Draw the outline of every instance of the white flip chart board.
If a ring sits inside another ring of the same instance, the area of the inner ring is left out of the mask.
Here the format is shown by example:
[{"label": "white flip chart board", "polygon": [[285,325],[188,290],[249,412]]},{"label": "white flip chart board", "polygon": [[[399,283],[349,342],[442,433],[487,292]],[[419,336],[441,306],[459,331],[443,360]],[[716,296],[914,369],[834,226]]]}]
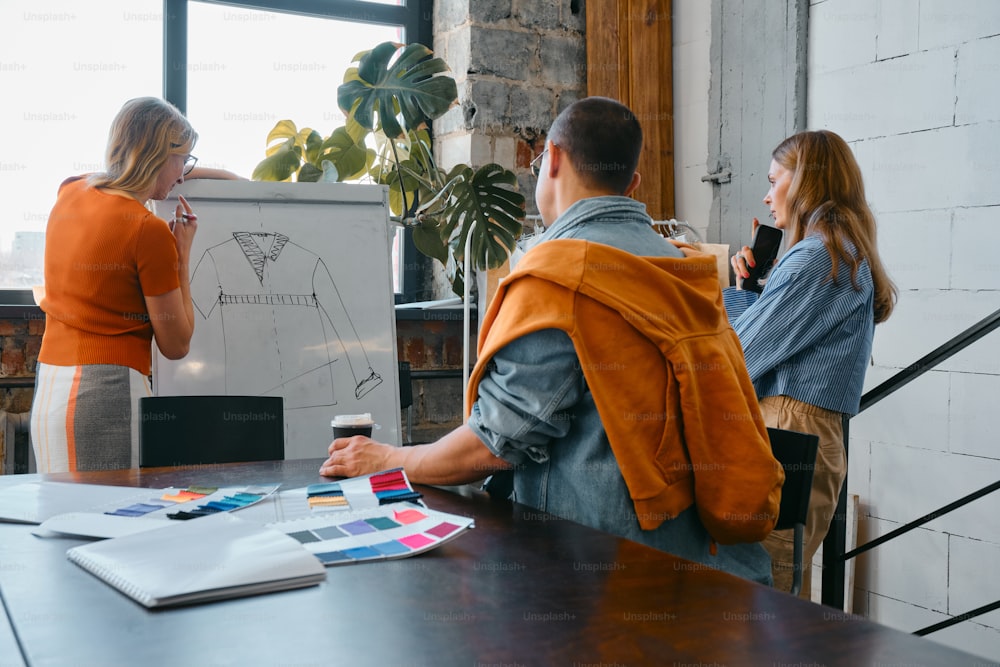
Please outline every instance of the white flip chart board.
[{"label": "white flip chart board", "polygon": [[400,415],[390,243],[392,238],[385,187],[372,185],[198,180],[179,185],[168,200],[157,204],[157,214],[169,220],[182,193],[198,216],[198,228],[191,254],[191,284],[196,327],[188,356],[174,362],[154,352],[153,385],[156,395],[275,395],[284,397],[286,459],[324,457],[331,438],[332,415],[371,412],[380,429],[373,436],[384,443],[400,444]]}]

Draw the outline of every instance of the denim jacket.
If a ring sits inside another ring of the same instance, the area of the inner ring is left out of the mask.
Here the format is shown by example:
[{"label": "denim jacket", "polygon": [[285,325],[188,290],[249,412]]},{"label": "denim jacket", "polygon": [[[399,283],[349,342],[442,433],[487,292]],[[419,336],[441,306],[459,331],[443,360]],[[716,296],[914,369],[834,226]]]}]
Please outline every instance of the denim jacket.
[{"label": "denim jacket", "polygon": [[[693,506],[651,532],[641,530],[628,492],[570,338],[562,330],[546,329],[521,337],[494,354],[490,371],[481,379],[468,424],[495,454],[515,465],[514,493],[517,501],[601,530],[626,537],[691,560],[764,583],[770,582],[770,561],[760,544],[721,545],[713,556],[711,541]],[[577,238],[610,245],[640,256],[681,256],[680,251],[653,230],[643,205],[625,197],[600,197],[577,202],[546,231],[541,242],[555,238]]]}]

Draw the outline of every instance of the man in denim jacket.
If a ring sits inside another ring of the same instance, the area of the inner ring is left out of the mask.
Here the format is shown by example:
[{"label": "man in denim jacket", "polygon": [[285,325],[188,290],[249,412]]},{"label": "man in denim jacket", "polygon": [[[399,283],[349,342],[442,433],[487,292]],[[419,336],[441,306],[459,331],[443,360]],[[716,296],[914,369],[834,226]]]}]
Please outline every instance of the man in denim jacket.
[{"label": "man in denim jacket", "polygon": [[492,471],[513,470],[515,501],[762,583],[770,583],[770,559],[758,541],[769,532],[776,517],[782,474],[772,456],[736,335],[726,321],[713,258],[690,258],[654,230],[644,205],[628,197],[639,186],[638,159],[643,137],[637,120],[627,107],[607,98],[591,97],[572,104],[553,122],[540,163],[535,199],[547,228],[540,243],[529,251],[498,293],[482,326],[478,363],[470,381],[471,413],[466,424],[432,444],[397,449],[360,436],[333,441],[320,473],[331,476],[354,476],[402,466],[413,483],[458,484],[480,480]]}]

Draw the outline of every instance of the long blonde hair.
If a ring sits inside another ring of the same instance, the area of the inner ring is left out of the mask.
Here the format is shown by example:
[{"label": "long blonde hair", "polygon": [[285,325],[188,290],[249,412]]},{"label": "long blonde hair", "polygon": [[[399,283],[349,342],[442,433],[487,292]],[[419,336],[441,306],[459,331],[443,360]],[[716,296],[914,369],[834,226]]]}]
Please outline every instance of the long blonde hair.
[{"label": "long blonde hair", "polygon": [[874,319],[877,324],[888,319],[896,303],[897,289],[889,277],[878,254],[876,238],[876,220],[866,200],[861,171],[848,145],[839,135],[827,130],[800,132],[784,140],[772,151],[772,159],[793,174],[786,196],[789,212],[789,247],[811,233],[819,233],[832,261],[831,279],[836,281],[841,263],[849,267],[852,284],[857,289],[857,272],[862,261],[868,261],[874,284]]},{"label": "long blonde hair", "polygon": [[109,135],[106,153],[106,171],[92,175],[89,180],[92,185],[120,190],[134,194],[148,192],[154,185],[157,177],[170,155],[189,151],[197,139],[197,134],[188,121],[175,106],[161,99],[153,97],[141,97],[127,101],[113,120]]}]

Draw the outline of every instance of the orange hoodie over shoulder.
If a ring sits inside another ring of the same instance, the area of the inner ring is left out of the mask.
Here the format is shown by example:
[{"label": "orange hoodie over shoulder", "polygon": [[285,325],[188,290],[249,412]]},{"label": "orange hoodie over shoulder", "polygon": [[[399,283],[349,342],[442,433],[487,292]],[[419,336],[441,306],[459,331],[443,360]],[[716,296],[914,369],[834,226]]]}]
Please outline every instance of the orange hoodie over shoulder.
[{"label": "orange hoodie over shoulder", "polygon": [[714,257],[681,245],[685,258],[639,257],[606,245],[576,239],[558,239],[538,244],[522,258],[512,273],[500,285],[481,326],[477,362],[471,374],[468,390],[470,406],[491,357],[507,343],[533,331],[559,328],[571,337],[585,378],[632,499],[641,528],[650,531],[695,503],[702,522],[714,540],[723,544],[760,541],[773,529],[778,513],[783,472],[771,452],[767,433],[744,361],[741,345],[725,316]]}]

